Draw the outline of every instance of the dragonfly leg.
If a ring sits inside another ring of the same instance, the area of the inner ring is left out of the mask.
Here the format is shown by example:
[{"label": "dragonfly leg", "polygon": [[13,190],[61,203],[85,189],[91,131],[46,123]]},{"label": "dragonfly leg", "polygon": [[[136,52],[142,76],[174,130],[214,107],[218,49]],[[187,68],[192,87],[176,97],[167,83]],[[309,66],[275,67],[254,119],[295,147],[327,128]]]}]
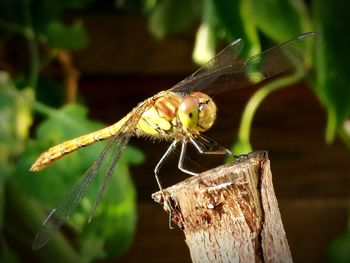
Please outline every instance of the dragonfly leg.
[{"label": "dragonfly leg", "polygon": [[[215,148],[214,146],[213,149],[206,149],[199,144],[195,139],[191,138],[190,139],[190,140],[192,144],[197,150],[200,154],[221,154],[225,155],[232,156],[232,152],[228,149],[211,140],[209,141],[210,140],[202,135],[202,139],[208,140],[208,141],[205,141],[206,143],[211,144],[215,144]],[[218,146],[220,147],[217,147]]]},{"label": "dragonfly leg", "polygon": [[234,158],[235,159],[246,159],[248,158],[248,154],[234,154],[228,149],[222,146],[219,146],[217,143],[210,139],[202,135],[201,138],[205,141],[202,141],[210,144],[214,144],[216,146],[212,147],[215,149],[206,149],[198,143],[195,139],[191,138],[190,137],[191,142],[201,155],[202,154],[222,154],[227,155]]},{"label": "dragonfly leg", "polygon": [[163,164],[170,155],[174,150],[176,148],[177,142],[175,139],[174,141],[169,147],[160,160],[157,164],[154,170],[155,177],[159,188],[162,194],[164,200],[167,204],[169,208],[169,228],[172,229],[173,229],[173,227],[171,223],[172,213],[173,209],[171,205],[168,200],[168,199],[165,198],[164,191],[158,176],[160,170]]},{"label": "dragonfly leg", "polygon": [[234,154],[228,149],[224,147],[219,145],[214,141],[202,135],[201,138],[202,141],[199,142],[204,142],[208,145],[210,146],[210,144],[214,145],[213,149],[212,150],[209,146],[208,148],[210,149],[206,149],[195,140],[196,139],[190,138],[191,142],[201,155],[202,154],[222,154],[227,155],[236,159],[246,159],[248,158],[248,154]]},{"label": "dragonfly leg", "polygon": [[167,150],[161,158],[157,164],[154,170],[155,175],[157,183],[161,191],[163,190],[163,189],[158,176],[160,170],[163,165],[163,164],[170,155],[174,150],[176,148],[177,142],[178,141],[174,141],[169,147]]},{"label": "dragonfly leg", "polygon": [[183,140],[182,143],[182,145],[179,160],[178,164],[178,168],[183,172],[192,175],[198,175],[198,173],[196,173],[185,168],[184,166],[184,162],[187,146],[187,141]]},{"label": "dragonfly leg", "polygon": [[248,154],[232,154],[232,156],[235,158],[233,159],[244,160],[248,159]]}]

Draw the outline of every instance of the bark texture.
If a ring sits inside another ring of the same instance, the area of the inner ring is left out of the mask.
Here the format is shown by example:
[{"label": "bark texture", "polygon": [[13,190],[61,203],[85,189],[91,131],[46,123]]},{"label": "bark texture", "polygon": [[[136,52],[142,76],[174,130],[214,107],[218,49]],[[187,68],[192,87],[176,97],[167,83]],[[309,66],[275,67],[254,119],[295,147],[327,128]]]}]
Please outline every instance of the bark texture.
[{"label": "bark texture", "polygon": [[[171,219],[184,232],[193,262],[281,262],[285,263],[292,262],[292,259],[282,222],[272,182],[272,176],[267,152],[261,151],[256,151],[231,163],[218,167],[186,180],[164,190],[164,199],[160,192],[151,195],[156,202],[164,204],[164,210],[169,211],[167,203],[172,206]],[[169,202],[164,202],[165,197]]]}]

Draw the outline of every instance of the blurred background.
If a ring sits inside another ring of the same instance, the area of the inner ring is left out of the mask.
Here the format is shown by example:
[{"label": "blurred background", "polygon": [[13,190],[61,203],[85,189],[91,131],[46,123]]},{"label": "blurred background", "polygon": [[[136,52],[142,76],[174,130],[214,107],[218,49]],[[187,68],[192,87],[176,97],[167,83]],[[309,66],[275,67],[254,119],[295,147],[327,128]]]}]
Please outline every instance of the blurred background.
[{"label": "blurred background", "polygon": [[[168,228],[168,216],[161,207],[152,201],[151,194],[158,190],[153,174],[154,167],[168,146],[167,142],[154,142],[147,139],[132,139],[122,157],[91,223],[87,223],[88,214],[96,195],[102,176],[96,178],[77,210],[66,225],[40,250],[32,250],[31,246],[42,221],[74,185],[102,151],[104,142],[90,146],[68,156],[35,175],[27,171],[41,152],[58,143],[116,122],[140,102],[162,90],[168,89],[205,63],[227,44],[238,38],[246,40],[242,55],[247,57],[306,32],[315,31],[322,34],[322,43],[300,73],[277,79],[263,86],[230,91],[214,97],[219,109],[217,122],[207,135],[238,154],[257,149],[269,150],[275,190],[294,262],[350,262],[350,227],[349,214],[350,172],[350,92],[349,5],[347,1],[304,0],[192,0],[186,1],[164,0],[71,0],[0,0],[0,198],[1,262],[45,262],[54,260],[58,262],[178,262],[191,262],[182,231]],[[176,168],[178,155],[174,156],[161,171],[161,180],[166,187],[187,178]],[[222,163],[224,159],[192,157],[207,169]]]}]

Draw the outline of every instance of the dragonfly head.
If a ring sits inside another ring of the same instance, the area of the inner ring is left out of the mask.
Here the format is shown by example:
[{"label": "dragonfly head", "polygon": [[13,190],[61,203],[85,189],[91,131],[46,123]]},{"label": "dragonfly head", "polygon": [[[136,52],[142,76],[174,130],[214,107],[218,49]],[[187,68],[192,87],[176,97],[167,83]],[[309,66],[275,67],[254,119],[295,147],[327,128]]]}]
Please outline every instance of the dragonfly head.
[{"label": "dragonfly head", "polygon": [[216,114],[217,108],[215,104],[211,98],[207,95],[201,92],[195,92],[183,98],[179,106],[178,114],[180,122],[182,123],[183,127],[191,131],[196,130],[200,132],[203,132],[209,129],[213,124],[216,118]]}]

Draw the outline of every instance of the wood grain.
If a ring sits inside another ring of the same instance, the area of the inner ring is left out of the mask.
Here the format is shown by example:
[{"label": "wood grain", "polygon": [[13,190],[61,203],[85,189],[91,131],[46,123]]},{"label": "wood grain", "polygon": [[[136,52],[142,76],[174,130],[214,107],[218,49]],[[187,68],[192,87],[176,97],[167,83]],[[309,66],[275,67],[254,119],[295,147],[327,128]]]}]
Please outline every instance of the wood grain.
[{"label": "wood grain", "polygon": [[193,262],[293,262],[286,237],[273,187],[270,163],[266,152],[257,151],[228,164],[207,171],[197,176],[194,176],[164,190],[164,196],[160,191],[152,195],[155,201],[163,204],[165,210],[170,211],[167,204],[173,204],[171,212],[173,222],[184,232]]}]

